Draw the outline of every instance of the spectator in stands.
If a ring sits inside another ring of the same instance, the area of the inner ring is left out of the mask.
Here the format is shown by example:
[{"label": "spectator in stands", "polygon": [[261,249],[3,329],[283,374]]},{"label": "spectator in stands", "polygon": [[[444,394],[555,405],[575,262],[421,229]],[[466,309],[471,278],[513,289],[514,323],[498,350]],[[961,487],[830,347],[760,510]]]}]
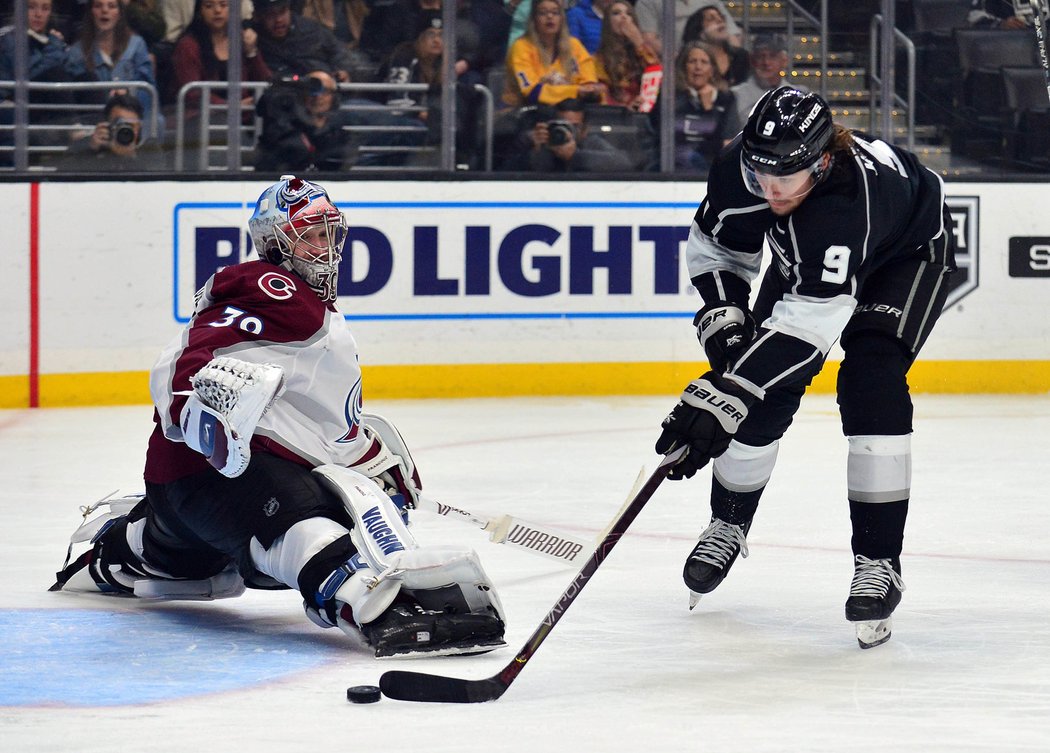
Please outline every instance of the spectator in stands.
[{"label": "spectator in stands", "polygon": [[[173,79],[170,86],[169,101],[175,102],[180,89],[190,82],[229,82],[228,66],[230,49],[228,36],[229,0],[196,0],[193,19],[175,46],[172,56]],[[201,155],[201,88],[191,88],[186,95],[184,139],[189,164],[183,163],[189,169],[206,169],[206,165],[197,163],[197,157]],[[241,81],[268,82],[273,77],[259,50],[256,31],[245,27],[241,32],[242,46]],[[253,91],[245,89],[242,93],[242,123],[249,124],[254,120],[255,95]],[[215,106],[225,106],[228,92],[224,87],[209,90],[209,102]],[[225,143],[226,135],[207,132],[212,145]],[[213,114],[209,119],[211,123],[226,123],[226,113]]]},{"label": "spectator in stands", "polygon": [[302,0],[301,11],[302,16],[316,21],[329,30],[341,42],[345,45],[353,63],[352,77],[356,80],[369,75],[365,72],[374,70],[377,62],[362,49],[362,35],[366,19],[369,14],[369,8],[366,0]]},{"label": "spectator in stands", "polygon": [[589,133],[584,103],[575,97],[560,101],[552,110],[546,107],[537,109],[534,117],[522,134],[520,141],[521,150],[515,159],[506,165],[506,169],[519,172],[566,173],[628,172],[631,168],[630,159],[600,136]]},{"label": "spectator in stands", "polygon": [[580,40],[590,53],[596,53],[601,41],[603,20],[611,4],[611,0],[579,0],[567,10],[566,16],[570,35]]},{"label": "spectator in stands", "polygon": [[996,28],[1008,30],[1015,30],[1028,28],[1032,22],[1031,15],[1020,16],[1012,0],[972,0],[968,21],[971,27],[978,28]]},{"label": "spectator in stands", "polygon": [[[751,46],[750,58],[751,74],[746,80],[731,87],[731,91],[736,99],[738,117],[741,123],[745,122],[753,106],[764,93],[783,84],[789,60],[785,38],[778,34],[765,34],[756,36]],[[808,91],[805,87],[795,85],[799,90]]]},{"label": "spectator in stands", "polygon": [[482,75],[490,68],[496,66],[503,67],[508,47],[508,37],[512,16],[506,12],[503,0],[470,0],[468,13],[478,30],[476,69]]},{"label": "spectator in stands", "polygon": [[315,71],[301,81],[277,83],[261,99],[259,105],[263,120],[263,128],[257,145],[255,166],[257,170],[271,172],[344,171],[353,164],[356,150],[351,133],[344,128],[353,124],[349,113],[340,109],[336,80],[324,71]]},{"label": "spectator in stands", "polygon": [[568,98],[578,98],[599,103],[604,98],[607,87],[598,81],[593,58],[580,41],[569,35],[564,10],[559,0],[536,0],[532,5],[526,33],[512,44],[507,57],[508,76],[503,98],[505,103],[512,106],[527,104],[554,104]]},{"label": "spectator in stands", "polygon": [[[176,45],[173,56],[175,78],[174,85],[175,93],[189,82],[228,82],[229,43],[228,34],[229,0],[195,0],[193,19]],[[242,58],[241,81],[268,82],[273,76],[259,50],[256,32],[251,27],[242,30]],[[200,89],[187,93],[187,117],[196,117],[199,109]],[[254,98],[250,92],[246,92],[241,102],[249,118],[254,105]],[[226,98],[224,90],[212,90],[211,103],[218,105],[225,104]]]},{"label": "spectator in stands", "polygon": [[352,62],[348,51],[331,32],[318,22],[293,13],[288,0],[255,0],[255,14],[253,25],[258,33],[259,45],[267,64],[276,76],[281,77],[296,75],[305,76],[315,71],[321,71],[327,73],[339,82],[349,82]]},{"label": "spectator in stands", "polygon": [[[436,145],[441,142],[441,85],[443,81],[443,64],[444,42],[442,34],[443,20],[440,12],[436,11],[427,16],[419,17],[415,40],[400,44],[394,51],[383,72],[382,81],[392,84],[427,84],[431,87],[426,91],[396,91],[388,93],[387,104],[395,108],[420,108],[410,114],[428,127],[427,144]],[[476,96],[471,85],[457,81],[456,92],[457,96],[456,113],[457,118],[456,141],[457,164],[472,164],[476,155],[476,129],[471,127],[477,116]]]},{"label": "spectator in stands", "polygon": [[[28,20],[28,45],[29,51],[27,67],[29,81],[48,82],[58,82],[68,80],[65,68],[67,49],[63,35],[51,25],[52,0],[28,0],[27,6]],[[8,27],[0,31],[0,80],[14,80],[14,56],[16,39],[13,27]],[[0,90],[0,102],[10,98],[11,91]]]},{"label": "spectator in stands", "polygon": [[[67,49],[66,70],[74,81],[139,81],[157,87],[153,65],[143,38],[132,32],[126,20],[124,5],[118,0],[91,0],[89,10],[84,17],[79,41]],[[155,133],[148,130],[158,104],[146,89],[137,89],[135,93],[142,105],[148,136],[156,139],[163,131],[163,118],[157,113],[158,127]],[[85,101],[98,102],[98,96],[90,93],[81,98]]]},{"label": "spectator in stands", "polygon": [[90,136],[73,142],[68,151],[54,163],[58,170],[69,172],[105,173],[111,176],[131,172],[152,172],[166,169],[166,161],[159,149],[141,146],[144,110],[138,98],[126,93],[117,93],[108,98],[103,111],[103,120],[97,123]]},{"label": "spectator in stands", "polygon": [[[707,43],[694,41],[687,44],[676,58],[675,145],[675,170],[681,172],[707,172],[714,157],[736,136],[742,126],[737,114],[735,99],[720,75],[714,61],[714,50]],[[657,105],[652,112],[654,124],[658,130],[660,109]]]},{"label": "spectator in stands", "polygon": [[[52,26],[52,0],[28,0],[27,6],[28,20],[28,54],[27,69],[29,82],[60,82],[69,80],[65,67],[66,45],[62,34]],[[14,80],[14,56],[16,39],[13,28],[9,27],[0,32],[0,80]],[[67,105],[72,103],[72,97],[68,92],[56,91],[28,91],[29,105]],[[29,134],[31,146],[53,145],[66,142],[58,132],[34,131]],[[13,97],[13,91],[0,88],[0,125],[9,126],[14,122],[13,108],[4,105]],[[61,120],[62,115],[59,111],[51,112],[34,110],[29,113],[32,125],[42,125]],[[14,133],[3,129],[0,133],[0,145],[11,146],[14,142]],[[13,164],[8,151],[0,152],[0,165],[7,167]]]},{"label": "spectator in stands", "polygon": [[[682,38],[688,18],[705,7],[715,6],[725,18],[731,42],[736,45],[742,44],[743,38],[741,30],[729,13],[724,3],[719,0],[715,2],[708,0],[671,0],[674,4],[675,25],[673,38],[677,43]],[[639,25],[646,37],[646,41],[656,50],[662,50],[663,0],[637,0],[635,8],[639,21]]]},{"label": "spectator in stands", "polygon": [[[175,44],[185,31],[193,19],[195,11],[195,0],[162,0],[162,9],[166,27],[164,41]],[[254,9],[252,0],[241,0],[241,16],[242,22],[252,20]]]},{"label": "spectator in stands", "polygon": [[142,37],[151,53],[155,51],[155,46],[163,40],[166,33],[166,23],[161,7],[162,0],[121,0],[130,30]]},{"label": "spectator in stands", "polygon": [[654,104],[659,85],[657,80],[656,89],[648,92],[643,96],[643,77],[659,75],[660,63],[659,56],[644,39],[638,26],[633,6],[626,0],[612,0],[606,10],[602,23],[601,42],[595,58],[598,79],[608,87],[605,103],[624,106],[636,111],[648,112]]},{"label": "spectator in stands", "polygon": [[750,73],[749,55],[746,49],[733,43],[727,24],[727,17],[714,0],[705,0],[699,10],[687,19],[681,40],[682,49],[691,41],[701,41],[707,43],[715,57],[714,62],[722,78],[728,86],[732,86],[745,80]]},{"label": "spectator in stands", "polygon": [[503,0],[505,11],[511,16],[511,20],[507,38],[507,45],[508,51],[515,41],[526,33],[528,26],[532,5],[532,0]]}]

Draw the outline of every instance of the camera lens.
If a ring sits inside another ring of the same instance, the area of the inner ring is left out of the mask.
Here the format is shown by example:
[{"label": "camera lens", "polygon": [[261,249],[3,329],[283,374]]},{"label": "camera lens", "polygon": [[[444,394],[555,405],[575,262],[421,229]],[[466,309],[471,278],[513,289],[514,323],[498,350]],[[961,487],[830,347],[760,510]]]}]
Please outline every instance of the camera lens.
[{"label": "camera lens", "polygon": [[134,124],[124,121],[118,120],[110,125],[110,135],[113,142],[122,146],[128,146],[136,142],[136,134]]}]

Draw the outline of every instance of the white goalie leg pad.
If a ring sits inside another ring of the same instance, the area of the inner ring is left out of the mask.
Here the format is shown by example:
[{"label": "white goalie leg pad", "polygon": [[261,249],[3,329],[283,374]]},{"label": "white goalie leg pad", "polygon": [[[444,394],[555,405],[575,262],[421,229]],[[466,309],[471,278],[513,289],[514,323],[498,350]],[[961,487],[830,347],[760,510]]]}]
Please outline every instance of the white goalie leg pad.
[{"label": "white goalie leg pad", "polygon": [[452,586],[458,586],[471,613],[478,614],[487,614],[490,607],[495,610],[501,621],[506,624],[506,615],[494,586],[482,566],[475,550],[444,546],[432,546],[400,553],[398,566],[403,570],[400,576],[404,589],[412,593]]},{"label": "white goalie leg pad", "polygon": [[850,500],[868,503],[880,503],[900,501],[910,498],[911,462],[911,434],[891,436],[885,435],[860,435],[848,437],[849,451],[847,465],[847,483]]},{"label": "white goalie leg pad", "polygon": [[[406,591],[427,590],[458,585],[471,612],[485,612],[489,606],[495,609],[501,620],[506,621],[501,603],[475,552],[453,547],[420,547],[402,520],[396,507],[372,480],[355,471],[340,466],[326,465],[314,469],[326,486],[339,496],[355,523],[351,536],[362,557],[374,572],[378,583],[369,587],[374,589],[393,579]],[[370,621],[354,607],[355,619],[362,625]],[[343,585],[336,597],[355,606],[343,591]],[[357,578],[352,578],[347,585],[353,586]]]},{"label": "white goalie leg pad", "polygon": [[152,577],[134,580],[131,586],[136,597],[143,599],[160,601],[173,600],[196,600],[205,601],[237,597],[244,593],[246,585],[235,567],[231,565],[218,574],[206,579],[177,579],[166,573],[150,566],[143,557],[143,536],[146,520],[141,519],[128,525],[126,531],[126,539],[133,553],[141,560],[140,568]]},{"label": "white goalie leg pad", "polygon": [[[348,533],[345,527],[327,518],[310,518],[297,523],[274,541],[267,550],[254,537],[250,543],[250,556],[257,569],[293,589],[297,589],[299,574],[312,558],[327,546]],[[351,561],[331,574],[319,588],[319,596],[323,602],[333,597],[350,605],[356,622],[363,624],[375,619],[387,609],[399,593],[402,583],[396,579],[387,579],[378,584],[373,570],[360,558],[355,555]],[[315,609],[307,608],[307,614],[311,620],[322,627],[335,627]],[[304,593],[304,597],[309,602],[313,595]]]},{"label": "white goalie leg pad", "polygon": [[361,556],[376,573],[381,574],[397,566],[396,553],[418,548],[418,544],[401,517],[399,510],[374,481],[356,470],[334,465],[324,465],[313,469],[313,473],[318,474],[323,485],[337,495],[354,521],[351,537]]},{"label": "white goalie leg pad", "polygon": [[255,364],[228,357],[214,358],[198,371],[191,380],[193,388],[180,415],[180,425],[183,438],[188,446],[206,457],[210,464],[226,476],[232,478],[242,474],[250,461],[250,440],[261,417],[277,398],[283,388],[284,376],[281,367],[271,364]]},{"label": "white goalie leg pad", "polygon": [[764,488],[770,478],[778,456],[779,441],[775,441],[767,445],[758,447],[746,445],[732,439],[725,453],[713,460],[713,474],[720,484],[730,491],[739,492],[752,492]]},{"label": "white goalie leg pad", "polygon": [[298,579],[303,567],[319,552],[327,546],[348,533],[345,527],[327,518],[316,517],[302,520],[294,524],[283,534],[275,539],[268,550],[254,537],[250,541],[249,547],[252,564],[261,572],[293,589],[298,589]]}]

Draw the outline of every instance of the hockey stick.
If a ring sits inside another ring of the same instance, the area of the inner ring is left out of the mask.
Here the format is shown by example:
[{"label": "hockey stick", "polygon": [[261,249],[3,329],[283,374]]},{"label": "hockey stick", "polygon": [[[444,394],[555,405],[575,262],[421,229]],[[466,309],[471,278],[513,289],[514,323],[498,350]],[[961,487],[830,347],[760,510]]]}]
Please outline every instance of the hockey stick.
[{"label": "hockey stick", "polygon": [[1047,49],[1047,26],[1050,21],[1050,0],[1028,0],[1033,14],[1033,21],[1037,39],[1039,58],[1042,65],[1047,86],[1048,98],[1050,98],[1050,60]]},{"label": "hockey stick", "polygon": [[492,701],[501,697],[538,649],[666,477],[669,470],[687,451],[686,446],[675,450],[664,457],[659,466],[625,507],[579,572],[516,656],[497,675],[479,680],[473,680],[397,670],[385,672],[380,678],[379,684],[383,694],[392,699],[423,702],[474,703]]},{"label": "hockey stick", "polygon": [[573,564],[582,559],[593,545],[593,541],[578,538],[555,529],[542,526],[508,515],[502,515],[493,519],[482,517],[468,511],[442,503],[420,495],[416,508],[472,525],[489,533],[489,540],[494,543],[507,545],[566,564]]}]

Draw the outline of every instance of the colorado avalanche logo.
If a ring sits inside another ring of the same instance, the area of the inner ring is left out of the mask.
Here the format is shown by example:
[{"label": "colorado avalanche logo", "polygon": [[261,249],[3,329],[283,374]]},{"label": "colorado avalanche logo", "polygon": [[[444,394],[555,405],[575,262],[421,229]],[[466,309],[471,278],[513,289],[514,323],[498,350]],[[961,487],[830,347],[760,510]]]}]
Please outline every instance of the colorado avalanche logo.
[{"label": "colorado avalanche logo", "polygon": [[363,411],[362,383],[360,376],[349,392],[345,403],[344,414],[349,430],[340,438],[335,441],[339,443],[346,443],[354,441],[358,436],[360,429],[360,422]]},{"label": "colorado avalanche logo", "polygon": [[293,179],[280,191],[277,198],[279,205],[286,209],[288,218],[293,219],[311,205],[314,201],[325,198],[325,193],[312,183],[298,179]]},{"label": "colorado avalanche logo", "polygon": [[259,278],[258,285],[263,292],[268,296],[276,300],[286,300],[292,297],[296,289],[296,285],[292,279],[284,275],[272,272],[268,272]]}]

